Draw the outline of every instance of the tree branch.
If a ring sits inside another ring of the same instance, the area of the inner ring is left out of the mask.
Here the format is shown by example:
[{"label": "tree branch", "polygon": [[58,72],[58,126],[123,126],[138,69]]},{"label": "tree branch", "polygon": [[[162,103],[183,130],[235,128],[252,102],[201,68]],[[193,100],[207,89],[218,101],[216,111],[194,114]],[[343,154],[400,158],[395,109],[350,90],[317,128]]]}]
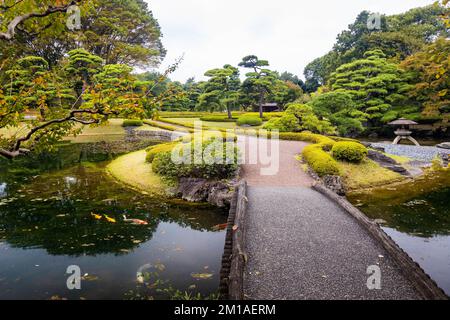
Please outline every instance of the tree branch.
[{"label": "tree branch", "polygon": [[0,39],[5,40],[11,40],[14,38],[16,29],[19,25],[23,23],[27,20],[33,18],[40,18],[44,17],[60,12],[66,12],[70,6],[74,5],[79,2],[84,0],[78,0],[76,1],[72,1],[68,4],[64,6],[60,7],[54,7],[50,6],[43,12],[32,12],[15,17],[8,25],[7,32],[0,32]]}]

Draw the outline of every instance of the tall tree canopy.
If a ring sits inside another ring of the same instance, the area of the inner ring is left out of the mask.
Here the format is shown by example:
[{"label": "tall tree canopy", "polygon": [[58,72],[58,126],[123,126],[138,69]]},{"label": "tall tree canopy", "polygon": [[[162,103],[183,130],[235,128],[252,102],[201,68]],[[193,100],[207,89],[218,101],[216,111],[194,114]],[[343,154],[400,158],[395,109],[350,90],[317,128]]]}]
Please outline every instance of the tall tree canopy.
[{"label": "tall tree canopy", "polygon": [[[158,23],[149,9],[147,3],[142,0],[80,0],[75,2],[80,5],[81,13],[81,30],[68,31],[66,24],[68,17],[66,13],[68,6],[73,2],[68,0],[52,1],[26,1],[12,0],[5,3],[18,3],[7,9],[3,9],[3,18],[1,22],[1,29],[8,31],[8,27],[15,19],[33,11],[37,16],[25,20],[15,28],[14,36],[8,43],[0,42],[0,54],[4,57],[15,59],[30,55],[43,57],[51,66],[56,65],[69,51],[81,47],[105,60],[106,64],[127,64],[133,66],[145,67],[158,65],[166,52],[161,42],[162,34]],[[59,7],[55,7],[55,3],[60,3]]]},{"label": "tall tree canopy", "polygon": [[446,11],[444,5],[432,5],[428,6],[412,9],[405,13],[389,16],[381,15],[381,30],[371,30],[367,27],[367,23],[370,13],[366,11],[361,12],[357,17],[354,23],[350,24],[348,29],[340,33],[332,50],[325,55],[316,59],[306,66],[304,73],[306,81],[306,87],[308,92],[314,91],[320,86],[325,84],[328,80],[332,72],[342,65],[364,57],[364,53],[372,50],[381,49],[389,59],[392,59],[398,62],[410,55],[421,50],[425,46],[438,37],[443,36],[448,36],[449,33],[442,18]]},{"label": "tall tree canopy", "polygon": [[406,71],[410,81],[414,86],[409,92],[410,97],[423,104],[423,108],[421,111],[421,117],[439,119],[446,114],[450,114],[450,41],[443,38],[428,46],[422,51],[415,54],[409,57],[399,65]]},{"label": "tall tree canopy", "polygon": [[250,55],[243,58],[243,60],[239,63],[239,67],[247,68],[252,70],[252,72],[247,73],[246,76],[247,77],[243,84],[244,90],[244,94],[247,94],[251,96],[256,94],[259,108],[260,117],[263,118],[263,105],[265,101],[266,96],[270,93],[275,83],[277,76],[274,72],[264,67],[269,67],[269,62],[265,60],[260,60],[256,55]]},{"label": "tall tree canopy", "polygon": [[233,104],[235,107],[238,100],[240,84],[239,73],[238,69],[230,65],[226,65],[222,68],[209,70],[204,75],[210,78],[204,85],[204,93],[199,96],[199,107],[204,108],[210,108],[214,106],[223,107],[227,110],[228,118],[232,119],[232,110]]},{"label": "tall tree canopy", "polygon": [[378,125],[382,121],[387,119],[382,119],[386,113],[395,107],[403,104],[407,98],[404,94],[411,88],[404,79],[401,71],[396,64],[388,62],[384,54],[381,50],[373,50],[365,53],[363,58],[341,66],[331,75],[329,83],[330,89],[336,92],[344,92],[350,94],[355,102],[357,108],[372,125]]}]

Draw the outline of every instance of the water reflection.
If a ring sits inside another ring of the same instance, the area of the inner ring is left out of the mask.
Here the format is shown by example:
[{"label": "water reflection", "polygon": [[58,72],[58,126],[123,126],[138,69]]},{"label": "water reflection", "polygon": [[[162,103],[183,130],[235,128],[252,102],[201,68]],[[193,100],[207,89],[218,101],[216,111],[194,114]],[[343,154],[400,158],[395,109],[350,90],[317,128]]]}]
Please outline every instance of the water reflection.
[{"label": "water reflection", "polygon": [[[46,172],[39,168],[13,163],[0,168],[0,185],[3,196],[0,203],[0,299],[47,299],[54,295],[74,299],[84,298],[93,299],[122,299],[125,292],[136,288],[136,272],[140,266],[147,264],[160,273],[162,278],[167,279],[177,288],[184,290],[193,285],[204,295],[215,292],[218,287],[220,264],[224,241],[224,232],[214,230],[214,226],[226,222],[226,213],[211,207],[189,205],[153,197],[132,191],[116,183],[104,171],[105,164],[84,163],[59,170]],[[84,273],[91,275],[80,292],[68,292],[65,286],[67,265],[79,265]],[[214,275],[209,280],[197,281],[191,277],[191,273],[201,273],[206,271]],[[134,225],[124,220],[124,215],[129,219],[139,219],[149,223],[145,225]],[[40,166],[51,166],[42,162]]]},{"label": "water reflection", "polygon": [[445,171],[426,176],[411,182],[397,186],[385,188],[377,188],[368,192],[352,193],[348,199],[357,206],[368,216],[373,219],[381,219],[384,229],[400,247],[406,251],[438,284],[450,296],[450,207],[449,203],[450,195],[450,171]]},{"label": "water reflection", "polygon": [[6,190],[7,184],[5,183],[0,183],[0,198],[3,198],[7,196]]}]

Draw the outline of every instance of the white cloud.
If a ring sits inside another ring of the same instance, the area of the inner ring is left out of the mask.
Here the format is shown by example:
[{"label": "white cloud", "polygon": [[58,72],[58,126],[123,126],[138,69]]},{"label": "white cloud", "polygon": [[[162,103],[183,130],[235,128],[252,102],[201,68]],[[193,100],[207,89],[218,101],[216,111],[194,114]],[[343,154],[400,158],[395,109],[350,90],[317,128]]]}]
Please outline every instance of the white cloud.
[{"label": "white cloud", "polygon": [[354,21],[358,13],[364,10],[389,14],[401,13],[411,8],[427,5],[435,1],[428,0],[275,0],[149,0],[150,7],[160,24],[164,35],[163,41],[168,53],[161,70],[185,53],[185,59],[181,66],[171,77],[176,80],[183,81],[193,76],[197,79],[203,79],[203,75],[206,70],[222,66],[227,63],[237,65],[243,56],[254,54],[263,59],[269,60],[272,70],[289,71],[302,76],[304,67],[314,59],[328,52],[334,44],[337,34]]}]

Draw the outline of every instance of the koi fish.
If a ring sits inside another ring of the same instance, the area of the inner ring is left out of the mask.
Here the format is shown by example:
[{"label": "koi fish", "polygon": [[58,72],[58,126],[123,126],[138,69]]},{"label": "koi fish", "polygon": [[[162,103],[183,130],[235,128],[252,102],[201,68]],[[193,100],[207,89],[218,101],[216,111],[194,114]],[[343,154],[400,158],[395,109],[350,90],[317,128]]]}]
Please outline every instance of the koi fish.
[{"label": "koi fish", "polygon": [[91,213],[91,217],[92,215],[95,219],[99,220],[102,219],[102,216],[94,213]]},{"label": "koi fish", "polygon": [[226,223],[224,224],[215,225],[213,228],[213,230],[225,230],[228,226],[228,224]]},{"label": "koi fish", "polygon": [[143,220],[137,219],[128,219],[124,214],[123,216],[124,220],[123,221],[127,223],[130,223],[134,225],[148,225],[148,222]]},{"label": "koi fish", "polygon": [[104,215],[104,216],[108,222],[112,223],[116,223],[116,220],[106,215]]}]

